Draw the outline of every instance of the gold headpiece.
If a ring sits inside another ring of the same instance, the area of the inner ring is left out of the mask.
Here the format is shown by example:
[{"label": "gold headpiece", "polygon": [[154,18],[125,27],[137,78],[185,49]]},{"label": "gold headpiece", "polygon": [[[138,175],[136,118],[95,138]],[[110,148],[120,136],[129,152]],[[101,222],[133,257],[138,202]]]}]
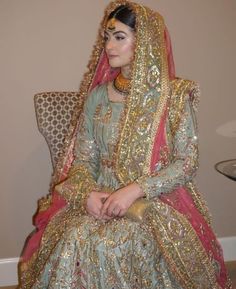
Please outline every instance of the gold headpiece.
[{"label": "gold headpiece", "polygon": [[109,19],[107,23],[107,29],[110,30],[114,30],[115,28],[116,19],[114,17],[110,19]]},{"label": "gold headpiece", "polygon": [[125,5],[123,5],[117,9],[113,9],[116,11],[113,15],[112,18],[107,21],[106,29],[107,28],[109,30],[113,30],[115,29],[115,25],[117,18],[116,20],[116,15],[125,8],[126,8],[126,3],[123,4]]}]

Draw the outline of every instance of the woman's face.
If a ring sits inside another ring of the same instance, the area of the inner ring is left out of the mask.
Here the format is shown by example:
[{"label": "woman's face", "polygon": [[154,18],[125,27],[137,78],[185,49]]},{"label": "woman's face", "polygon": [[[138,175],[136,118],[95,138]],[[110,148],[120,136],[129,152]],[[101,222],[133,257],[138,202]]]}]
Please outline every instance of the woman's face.
[{"label": "woman's face", "polygon": [[117,67],[124,68],[130,66],[134,56],[135,36],[133,30],[128,26],[117,20],[113,20],[113,24],[109,26],[109,21],[104,35],[105,39],[105,50],[108,57],[110,66],[114,68],[119,68]]}]

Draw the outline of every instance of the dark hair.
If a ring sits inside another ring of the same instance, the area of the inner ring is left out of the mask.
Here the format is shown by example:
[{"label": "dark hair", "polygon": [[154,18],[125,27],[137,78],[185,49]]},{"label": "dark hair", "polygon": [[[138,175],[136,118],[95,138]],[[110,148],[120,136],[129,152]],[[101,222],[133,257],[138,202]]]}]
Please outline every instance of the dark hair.
[{"label": "dark hair", "polygon": [[124,24],[125,24],[130,27],[130,28],[135,29],[136,20],[136,16],[132,10],[128,6],[122,5],[118,7],[113,11],[112,11],[108,18],[108,20],[112,18],[114,18],[118,20]]}]

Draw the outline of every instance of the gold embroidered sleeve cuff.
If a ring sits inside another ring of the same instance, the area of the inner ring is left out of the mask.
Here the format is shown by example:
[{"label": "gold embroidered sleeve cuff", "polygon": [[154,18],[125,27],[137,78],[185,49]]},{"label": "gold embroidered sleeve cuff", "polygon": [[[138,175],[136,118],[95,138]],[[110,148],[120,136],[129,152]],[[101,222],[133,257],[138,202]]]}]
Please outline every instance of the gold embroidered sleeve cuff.
[{"label": "gold embroidered sleeve cuff", "polygon": [[138,178],[135,182],[139,185],[145,195],[144,197],[148,200],[150,200],[152,196],[152,195],[149,189],[148,183],[146,181],[146,176],[141,176],[143,177]]},{"label": "gold embroidered sleeve cuff", "polygon": [[73,206],[73,208],[80,209],[82,214],[83,213],[84,213],[86,209],[86,201],[91,191],[96,190],[97,186],[96,182],[95,181],[92,177],[87,168],[86,168],[82,166],[76,168],[72,168],[74,169],[70,173],[67,179],[63,182],[59,184],[55,187],[56,191],[66,200],[69,205]]}]

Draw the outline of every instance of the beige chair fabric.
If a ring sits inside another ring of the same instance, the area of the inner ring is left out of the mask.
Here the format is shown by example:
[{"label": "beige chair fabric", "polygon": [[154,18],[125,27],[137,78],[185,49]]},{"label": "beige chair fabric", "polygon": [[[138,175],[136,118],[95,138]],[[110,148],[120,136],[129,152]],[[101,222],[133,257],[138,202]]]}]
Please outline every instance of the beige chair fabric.
[{"label": "beige chair fabric", "polygon": [[51,158],[53,167],[54,167],[58,159],[61,150],[63,146],[63,144],[71,119],[75,106],[78,102],[79,98],[79,92],[42,92],[44,93],[39,93],[34,96],[35,108],[37,121],[39,130],[45,138],[50,150]]}]

